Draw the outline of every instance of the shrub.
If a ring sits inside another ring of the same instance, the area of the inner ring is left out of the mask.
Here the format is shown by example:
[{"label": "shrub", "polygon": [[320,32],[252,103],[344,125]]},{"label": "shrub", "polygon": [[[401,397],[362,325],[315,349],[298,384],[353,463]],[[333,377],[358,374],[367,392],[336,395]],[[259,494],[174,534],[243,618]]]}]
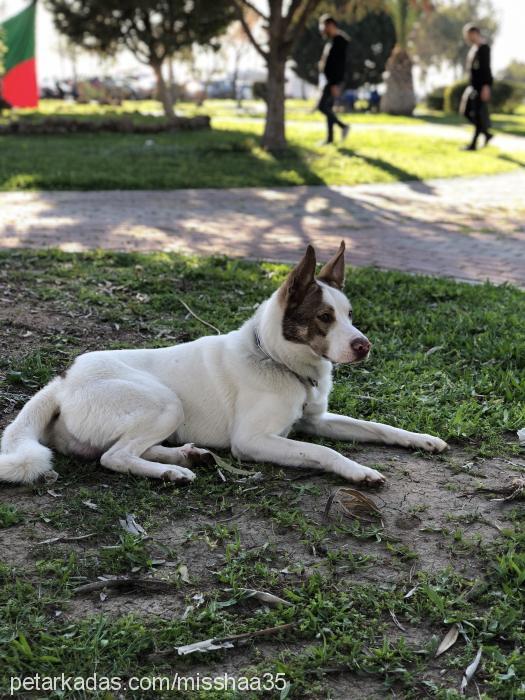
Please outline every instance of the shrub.
[{"label": "shrub", "polygon": [[445,87],[437,87],[429,93],[426,97],[425,101],[428,108],[432,110],[443,111],[444,109],[444,103]]},{"label": "shrub", "polygon": [[[511,113],[520,105],[525,98],[525,87],[518,83],[507,81],[495,81],[492,87],[491,107],[495,111]],[[446,112],[457,112],[459,108],[461,97],[468,83],[465,79],[454,83],[446,88],[444,92],[444,108]]]}]

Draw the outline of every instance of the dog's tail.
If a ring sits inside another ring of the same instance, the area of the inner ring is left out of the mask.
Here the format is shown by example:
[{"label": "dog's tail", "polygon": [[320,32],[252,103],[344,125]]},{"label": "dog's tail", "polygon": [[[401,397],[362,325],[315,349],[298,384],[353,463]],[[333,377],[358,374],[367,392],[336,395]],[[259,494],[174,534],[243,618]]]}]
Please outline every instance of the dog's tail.
[{"label": "dog's tail", "polygon": [[0,481],[23,483],[33,482],[40,476],[52,468],[52,451],[38,441],[44,436],[46,428],[57,413],[59,407],[56,395],[57,384],[61,381],[58,377],[42,389],[24,406],[13,423],[6,428],[1,441],[0,456]]}]

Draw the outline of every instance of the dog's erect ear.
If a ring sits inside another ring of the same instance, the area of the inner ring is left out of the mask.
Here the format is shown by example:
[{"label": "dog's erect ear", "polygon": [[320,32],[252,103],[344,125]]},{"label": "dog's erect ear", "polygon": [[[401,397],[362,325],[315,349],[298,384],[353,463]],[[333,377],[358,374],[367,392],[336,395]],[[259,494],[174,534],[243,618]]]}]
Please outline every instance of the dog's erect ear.
[{"label": "dog's erect ear", "polygon": [[304,297],[310,285],[314,282],[316,266],[316,255],[313,246],[308,245],[305,253],[295,268],[289,274],[281,289],[285,299],[295,302],[300,302]]},{"label": "dog's erect ear", "polygon": [[344,257],[345,247],[344,241],[342,240],[338,251],[322,268],[317,278],[329,285],[342,290],[344,285],[345,265]]}]

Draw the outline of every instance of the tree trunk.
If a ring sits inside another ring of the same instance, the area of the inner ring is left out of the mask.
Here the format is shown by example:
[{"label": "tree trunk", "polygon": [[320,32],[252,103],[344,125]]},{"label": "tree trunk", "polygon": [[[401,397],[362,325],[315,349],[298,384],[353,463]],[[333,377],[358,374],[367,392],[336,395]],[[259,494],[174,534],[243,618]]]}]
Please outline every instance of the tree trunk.
[{"label": "tree trunk", "polygon": [[276,55],[276,52],[271,52],[268,61],[267,96],[266,95],[267,109],[265,126],[262,144],[265,149],[272,151],[281,150],[286,147],[285,126],[285,65],[286,59]]},{"label": "tree trunk", "polygon": [[171,92],[166,84],[162,70],[162,63],[152,63],[151,66],[155,74],[157,82],[158,99],[162,102],[165,114],[169,119],[173,119],[175,115],[171,96]]},{"label": "tree trunk", "polygon": [[386,91],[381,100],[381,110],[390,114],[399,115],[410,115],[413,113],[416,103],[413,83],[411,58],[405,50],[396,45],[393,50],[386,64]]},{"label": "tree trunk", "polygon": [[172,106],[176,101],[176,95],[175,82],[173,61],[174,61],[173,57],[168,57],[168,69],[169,91],[169,96]]}]

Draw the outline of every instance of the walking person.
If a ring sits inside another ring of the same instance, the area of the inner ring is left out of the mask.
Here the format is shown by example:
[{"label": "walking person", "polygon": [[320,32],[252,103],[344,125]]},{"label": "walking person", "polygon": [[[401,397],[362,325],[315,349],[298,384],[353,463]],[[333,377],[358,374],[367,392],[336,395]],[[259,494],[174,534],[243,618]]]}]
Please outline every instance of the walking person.
[{"label": "walking person", "polygon": [[348,36],[340,30],[336,21],[332,16],[325,14],[319,18],[319,31],[327,40],[319,65],[319,70],[324,74],[326,81],[318,106],[319,111],[325,115],[327,120],[327,135],[326,144],[333,143],[334,139],[334,126],[337,125],[341,129],[343,141],[346,137],[350,127],[340,120],[334,112],[334,102],[340,96],[345,77],[346,63],[346,53],[349,40]]},{"label": "walking person", "polygon": [[484,39],[479,28],[475,24],[468,23],[463,30],[463,35],[466,42],[472,46],[467,57],[466,67],[470,77],[470,83],[463,94],[459,111],[475,126],[472,142],[467,146],[462,149],[472,151],[477,149],[478,138],[483,134],[485,147],[494,136],[490,131],[490,119],[488,106],[491,96],[491,88],[493,81],[491,66],[490,48]]}]

